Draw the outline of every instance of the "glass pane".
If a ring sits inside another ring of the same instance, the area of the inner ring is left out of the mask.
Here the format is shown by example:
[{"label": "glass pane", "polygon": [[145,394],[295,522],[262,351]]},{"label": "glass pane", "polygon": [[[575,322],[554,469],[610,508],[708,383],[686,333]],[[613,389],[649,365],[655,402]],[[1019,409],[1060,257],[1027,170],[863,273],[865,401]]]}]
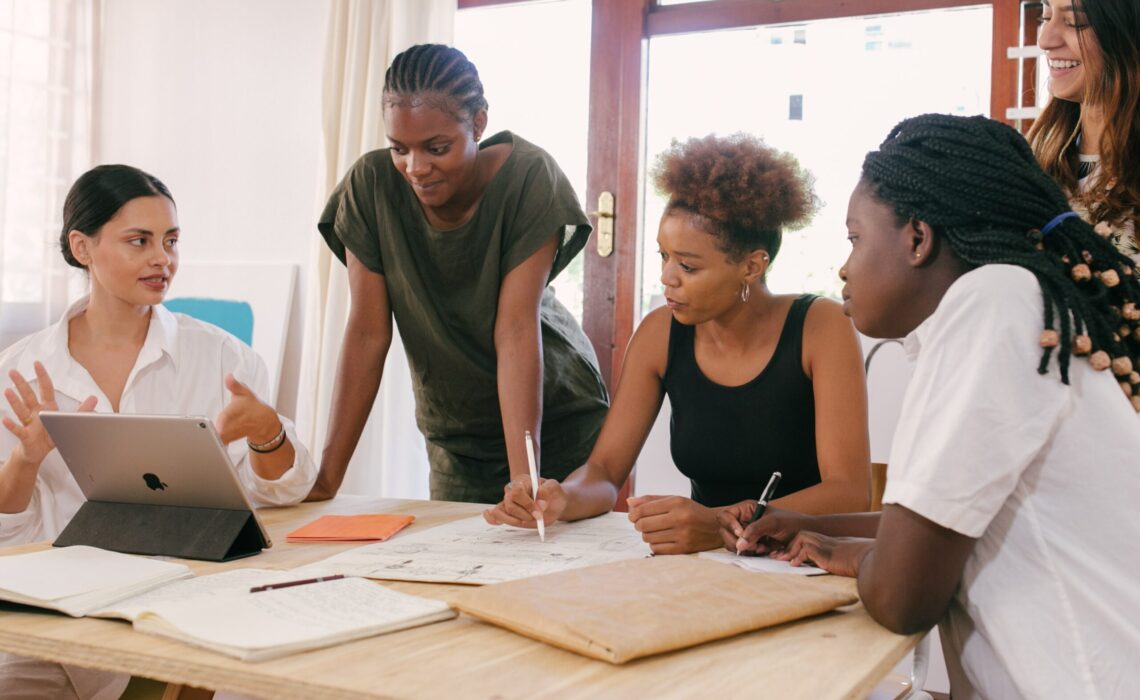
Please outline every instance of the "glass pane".
[{"label": "glass pane", "polygon": [[[785,233],[783,246],[769,273],[768,284],[775,293],[815,292],[837,297],[841,285],[836,272],[848,254],[844,222],[848,197],[858,178],[864,154],[877,146],[898,120],[924,112],[989,114],[992,11],[984,7],[817,21],[787,25],[667,36],[651,39],[649,49],[645,173],[673,139],[741,131],[756,134],[772,146],[793,153],[814,176],[821,207],[808,228]],[[665,203],[649,185],[645,196],[642,274],[642,315],[661,303],[656,230]]]},{"label": "glass pane", "polygon": [[[559,0],[554,2],[513,4],[460,10],[455,15],[455,43],[478,68],[489,104],[488,134],[507,129],[544,149],[553,156],[568,177],[586,211],[593,210],[585,203],[586,183],[591,11],[590,0]],[[557,297],[581,321],[582,315],[583,255],[579,255],[553,282]]]}]

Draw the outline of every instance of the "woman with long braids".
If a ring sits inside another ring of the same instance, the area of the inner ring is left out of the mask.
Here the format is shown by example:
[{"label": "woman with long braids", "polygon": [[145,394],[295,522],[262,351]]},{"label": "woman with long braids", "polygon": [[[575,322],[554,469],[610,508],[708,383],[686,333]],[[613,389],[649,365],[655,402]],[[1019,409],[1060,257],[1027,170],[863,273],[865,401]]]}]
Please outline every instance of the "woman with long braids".
[{"label": "woman with long braids", "polygon": [[396,56],[386,73],[383,94],[385,127],[390,147],[365,154],[353,165],[329,200],[317,226],[334,253],[347,265],[352,301],[334,386],[327,441],[312,499],[329,498],[336,494],[376,396],[396,320],[411,368],[418,426],[425,436],[431,465],[430,491],[433,499],[495,503],[511,478],[529,473],[524,435],[529,430],[544,473],[561,478],[585,459],[604,419],[608,400],[592,347],[574,318],[556,299],[547,285],[585,245],[590,227],[571,186],[553,159],[538,147],[507,131],[481,140],[487,121],[487,104],[476,68],[460,51],[440,44],[417,45]]},{"label": "woman with long braids", "polygon": [[981,117],[926,115],[902,121],[864,162],[862,179],[850,199],[847,223],[852,252],[842,271],[845,308],[859,330],[875,337],[903,337],[915,369],[897,425],[882,513],[815,517],[770,509],[758,522],[743,528],[748,507],[721,513],[725,545],[803,563],[809,560],[834,573],[857,577],[862,601],[873,618],[896,632],[915,633],[940,622],[954,698],[1130,698],[1140,686],[1140,588],[1136,584],[1136,564],[1140,559],[1140,520],[1133,515],[1140,498],[1140,373],[1140,270],[1105,237],[1071,211],[1063,191],[1038,165],[1026,141],[1014,129]]},{"label": "woman with long braids", "polygon": [[1140,264],[1140,241],[1137,237],[1140,212],[1140,4],[1134,0],[1045,0],[1037,42],[1048,60],[1050,100],[1029,131],[1028,138],[1044,170],[1055,178],[1069,195],[1074,209],[1090,222],[1100,226],[1121,251]]}]

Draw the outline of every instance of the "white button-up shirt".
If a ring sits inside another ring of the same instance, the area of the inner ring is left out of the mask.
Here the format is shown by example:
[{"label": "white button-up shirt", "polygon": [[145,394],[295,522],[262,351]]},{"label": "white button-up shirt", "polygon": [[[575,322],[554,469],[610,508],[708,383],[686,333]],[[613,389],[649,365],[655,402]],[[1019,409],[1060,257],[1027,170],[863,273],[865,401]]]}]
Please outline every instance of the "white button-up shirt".
[{"label": "white button-up shirt", "polygon": [[[219,328],[157,305],[153,309],[148,333],[120,398],[119,412],[125,413],[204,416],[215,419],[232,397],[223,384],[228,372],[259,396],[267,396],[269,384],[265,364],[252,349]],[[68,321],[87,307],[87,297],[76,302],[58,323],[17,342],[0,354],[0,384],[9,385],[8,370],[17,369],[39,394],[33,363],[40,360],[54,383],[59,411],[73,411],[90,395],[98,397],[96,412],[111,412],[111,403],[84,367],[68,351]],[[20,514],[0,514],[0,547],[56,538],[86,499],[56,449],[42,461],[28,508]],[[306,496],[316,478],[317,469],[307,449],[298,441],[292,421],[279,417],[296,452],[293,466],[276,480],[264,479],[253,472],[245,439],[228,444],[228,451],[239,479],[255,506],[296,504]],[[0,428],[0,460],[6,459],[19,442],[9,431]],[[0,401],[0,413],[19,423],[6,401]]]},{"label": "white button-up shirt", "polygon": [[1044,377],[1036,373],[1042,351],[1038,343],[1043,321],[1043,295],[1033,274],[1018,266],[985,265],[960,277],[946,293],[934,313],[907,338],[905,346],[915,364],[892,447],[884,502],[900,505],[942,526],[977,540],[941,630],[955,700],[1023,698],[1134,698],[1140,685],[1140,584],[1140,521],[1135,510],[1140,498],[1140,421],[1110,371],[1096,372],[1084,356],[1070,359],[1068,386],[1060,381],[1055,352]]}]

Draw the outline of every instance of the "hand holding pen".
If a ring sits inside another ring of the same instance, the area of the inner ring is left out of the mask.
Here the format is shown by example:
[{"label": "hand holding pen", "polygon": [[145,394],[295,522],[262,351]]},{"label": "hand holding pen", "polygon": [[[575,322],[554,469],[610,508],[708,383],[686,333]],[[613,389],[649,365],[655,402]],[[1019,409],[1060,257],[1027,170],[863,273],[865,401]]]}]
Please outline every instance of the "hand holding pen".
[{"label": "hand holding pen", "polygon": [[537,507],[539,484],[538,472],[535,455],[533,440],[530,431],[525,431],[525,436],[526,450],[528,462],[529,475],[532,486],[532,498],[535,503],[536,508],[532,515],[535,517],[537,528],[541,542],[545,542],[544,521],[544,515]]},{"label": "hand holding pen", "polygon": [[[747,525],[754,523],[760,519],[765,511],[771,498],[774,494],[782,475],[779,471],[774,471],[759,498],[755,509]],[[739,555],[743,549],[739,540],[736,545],[736,553]]]},{"label": "hand holding pen", "polygon": [[568,505],[568,497],[560,482],[554,479],[538,479],[537,500],[534,496],[534,489],[530,479],[521,477],[513,480],[505,486],[503,499],[497,504],[485,510],[483,516],[487,523],[494,525],[507,525],[523,528],[536,528],[539,521],[552,523],[560,518]]}]

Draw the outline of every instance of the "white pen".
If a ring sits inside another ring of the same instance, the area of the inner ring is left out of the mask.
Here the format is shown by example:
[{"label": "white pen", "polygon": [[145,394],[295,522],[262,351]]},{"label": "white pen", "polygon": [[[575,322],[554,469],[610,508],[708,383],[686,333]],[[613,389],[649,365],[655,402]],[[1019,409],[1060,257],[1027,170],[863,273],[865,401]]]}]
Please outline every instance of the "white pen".
[{"label": "white pen", "polygon": [[529,472],[530,479],[532,483],[532,497],[536,506],[535,513],[540,541],[545,542],[544,523],[543,518],[541,513],[537,511],[537,500],[539,484],[538,473],[535,456],[532,436],[530,431],[525,431],[525,438]]}]

